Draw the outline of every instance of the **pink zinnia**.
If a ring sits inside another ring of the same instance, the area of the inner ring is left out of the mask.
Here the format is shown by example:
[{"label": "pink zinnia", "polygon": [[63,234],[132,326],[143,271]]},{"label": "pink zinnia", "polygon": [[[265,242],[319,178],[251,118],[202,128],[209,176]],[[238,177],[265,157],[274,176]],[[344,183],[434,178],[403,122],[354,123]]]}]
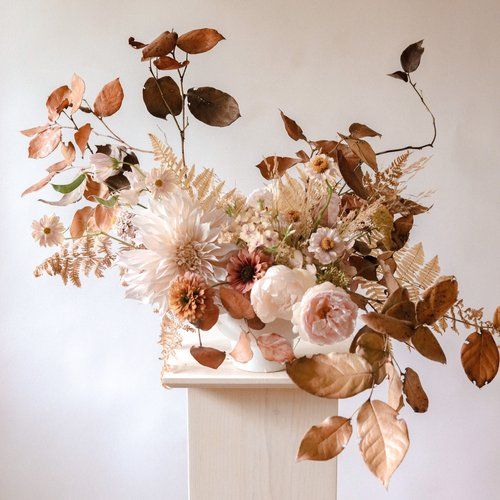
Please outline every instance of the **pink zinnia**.
[{"label": "pink zinnia", "polygon": [[229,259],[227,266],[227,280],[231,287],[242,293],[249,292],[252,288],[254,283],[264,275],[272,262],[272,257],[259,250],[252,252],[245,250],[241,250]]}]

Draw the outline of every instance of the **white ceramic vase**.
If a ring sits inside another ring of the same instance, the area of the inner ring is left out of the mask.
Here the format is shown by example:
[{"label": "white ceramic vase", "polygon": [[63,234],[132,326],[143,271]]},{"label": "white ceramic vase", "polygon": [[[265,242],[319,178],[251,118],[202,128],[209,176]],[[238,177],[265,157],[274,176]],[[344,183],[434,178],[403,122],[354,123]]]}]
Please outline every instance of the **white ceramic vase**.
[{"label": "white ceramic vase", "polygon": [[[258,347],[253,336],[257,337],[265,333],[277,333],[291,341],[294,336],[292,329],[292,323],[289,321],[278,319],[270,323],[266,324],[262,330],[249,329],[253,335],[251,338],[251,345],[253,356],[251,360],[246,363],[241,363],[232,359],[233,365],[237,368],[245,371],[261,373],[270,373],[284,370],[283,364],[266,360]],[[238,342],[241,331],[248,331],[248,327],[244,320],[237,320],[233,318],[226,313],[220,315],[219,319],[213,330],[217,331],[230,341],[232,350]]]}]

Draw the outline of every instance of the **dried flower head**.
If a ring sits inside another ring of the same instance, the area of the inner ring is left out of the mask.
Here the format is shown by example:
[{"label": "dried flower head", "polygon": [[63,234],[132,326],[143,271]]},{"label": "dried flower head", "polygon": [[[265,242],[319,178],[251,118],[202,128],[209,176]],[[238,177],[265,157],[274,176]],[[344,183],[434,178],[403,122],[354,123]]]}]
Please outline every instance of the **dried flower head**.
[{"label": "dried flower head", "polygon": [[348,246],[346,242],[342,240],[337,230],[329,228],[321,227],[316,232],[311,235],[308,250],[321,264],[329,264],[338,259],[347,248]]},{"label": "dried flower head", "polygon": [[307,165],[307,170],[310,176],[322,179],[332,174],[332,171],[334,167],[334,163],[333,159],[329,157],[324,154],[320,154],[311,158]]},{"label": "dried flower head", "polygon": [[260,250],[252,252],[245,250],[241,250],[230,258],[227,267],[227,280],[231,287],[243,293],[250,291],[257,280],[264,276],[266,271],[272,263],[272,257]]},{"label": "dried flower head", "polygon": [[194,322],[202,319],[207,309],[213,305],[213,290],[201,276],[191,272],[187,272],[172,281],[168,294],[169,306],[173,313],[180,319]]},{"label": "dried flower head", "polygon": [[64,226],[61,222],[59,217],[55,215],[49,216],[45,215],[38,221],[33,221],[32,226],[33,230],[32,235],[35,240],[42,246],[51,246],[60,245],[64,240],[63,234],[64,230]]}]

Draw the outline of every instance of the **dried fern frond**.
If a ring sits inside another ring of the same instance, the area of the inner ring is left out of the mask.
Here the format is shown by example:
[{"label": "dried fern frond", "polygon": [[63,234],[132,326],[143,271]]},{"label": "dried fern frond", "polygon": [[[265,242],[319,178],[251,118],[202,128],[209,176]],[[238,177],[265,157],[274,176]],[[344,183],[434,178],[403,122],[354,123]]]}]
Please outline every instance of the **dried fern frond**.
[{"label": "dried fern frond", "polygon": [[161,346],[160,358],[163,362],[161,377],[163,379],[164,374],[172,370],[171,360],[176,358],[176,351],[182,347],[182,331],[188,331],[195,332],[194,328],[179,321],[173,313],[169,311],[162,317],[159,343]]},{"label": "dried fern frond", "polygon": [[87,236],[74,241],[70,244],[66,243],[58,251],[35,268],[34,273],[34,277],[39,277],[45,274],[52,276],[60,276],[65,286],[70,282],[77,287],[81,287],[81,274],[88,276],[92,273],[98,278],[104,277],[104,271],[112,266],[116,256],[111,247],[111,240],[105,236]]}]

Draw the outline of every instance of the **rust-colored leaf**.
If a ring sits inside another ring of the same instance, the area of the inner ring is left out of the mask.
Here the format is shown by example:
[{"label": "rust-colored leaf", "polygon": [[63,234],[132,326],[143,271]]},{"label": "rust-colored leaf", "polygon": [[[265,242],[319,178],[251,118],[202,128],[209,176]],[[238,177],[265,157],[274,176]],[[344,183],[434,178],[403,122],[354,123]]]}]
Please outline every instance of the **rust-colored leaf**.
[{"label": "rust-colored leaf", "polygon": [[207,125],[221,127],[229,126],[231,124],[241,116],[237,101],[227,93],[211,87],[190,88],[187,93],[188,102],[188,106],[193,116]]},{"label": "rust-colored leaf", "polygon": [[381,334],[372,330],[367,327],[367,331],[361,334],[357,340],[356,353],[363,357],[365,359],[373,366],[379,366],[385,362],[389,353],[384,336]]},{"label": "rust-colored leaf", "polygon": [[158,79],[151,77],[146,80],[143,89],[143,99],[149,113],[156,117],[166,119],[167,115],[172,114],[176,116],[180,114],[182,110],[182,98],[180,90],[176,82],[169,76],[164,76]]},{"label": "rust-colored leaf", "polygon": [[204,28],[190,31],[180,36],[177,41],[177,46],[186,53],[193,54],[197,54],[207,52],[217,45],[220,41],[225,39],[221,34],[214,29]]},{"label": "rust-colored leaf", "polygon": [[95,201],[95,197],[98,197],[104,199],[106,198],[109,192],[107,185],[103,183],[99,183],[95,181],[89,176],[87,176],[87,180],[84,195],[85,198],[90,201]]},{"label": "rust-colored leaf", "polygon": [[201,319],[194,323],[193,324],[198,328],[204,331],[210,330],[217,322],[219,318],[219,308],[216,304],[212,304],[206,308],[204,315]]},{"label": "rust-colored leaf", "polygon": [[376,158],[376,155],[369,143],[361,139],[346,138],[345,139],[353,153],[362,161],[371,167],[374,171],[378,170]]},{"label": "rust-colored leaf", "polygon": [[27,137],[31,137],[42,132],[46,130],[50,127],[50,124],[45,124],[47,125],[38,126],[28,129],[22,130],[21,133]]},{"label": "rust-colored leaf", "polygon": [[393,229],[391,235],[392,244],[391,249],[395,251],[401,249],[407,242],[409,238],[410,232],[413,226],[414,218],[412,214],[408,214],[408,215],[400,217],[394,221],[393,225]]},{"label": "rust-colored leaf", "polygon": [[319,140],[317,141],[313,141],[313,144],[320,154],[325,154],[332,157],[336,158],[337,150],[339,147],[338,141],[330,140]]},{"label": "rust-colored leaf", "polygon": [[287,339],[276,333],[265,333],[267,334],[262,334],[257,337],[257,344],[264,358],[269,361],[274,361],[280,363],[291,362],[295,358],[291,344]]},{"label": "rust-colored leaf", "polygon": [[369,302],[368,298],[362,295],[352,291],[348,290],[347,292],[349,295],[352,301],[361,309],[367,310],[366,309],[366,308]]},{"label": "rust-colored leaf", "polygon": [[245,320],[247,324],[248,327],[253,330],[257,330],[257,331],[261,330],[265,327],[265,323],[259,318],[255,315],[253,318],[249,318]]},{"label": "rust-colored leaf", "polygon": [[135,40],[135,38],[131,36],[128,40],[129,45],[133,47],[135,49],[141,49],[147,46],[145,43]]},{"label": "rust-colored leaf", "polygon": [[427,326],[419,326],[416,330],[414,335],[411,340],[414,347],[420,354],[429,359],[441,363],[446,364],[446,357],[438,341],[435,336]]},{"label": "rust-colored leaf", "polygon": [[355,354],[347,353],[332,353],[328,355],[318,354],[309,357],[301,357],[286,365],[287,372],[292,381],[303,390],[317,396],[334,399],[347,398],[355,395],[372,386],[373,379],[372,366],[363,358]]},{"label": "rust-colored leaf", "polygon": [[303,131],[299,125],[292,119],[287,116],[280,110],[280,114],[282,119],[284,123],[285,129],[290,138],[296,141],[300,139],[307,140],[303,133]]},{"label": "rust-colored leaf", "polygon": [[326,418],[320,425],[311,427],[304,436],[301,442],[297,455],[297,461],[307,460],[322,461],[329,460],[337,456],[343,451],[350,439],[352,434],[352,426],[349,418],[338,416]]},{"label": "rust-colored leaf", "polygon": [[181,68],[189,64],[188,60],[181,62],[178,61],[172,57],[168,56],[162,56],[154,60],[154,65],[160,70],[173,70]]},{"label": "rust-colored leaf", "polygon": [[30,141],[28,149],[29,157],[35,159],[44,158],[51,154],[59,144],[61,140],[61,128],[58,126],[54,126],[39,133]]},{"label": "rust-colored leaf", "polygon": [[409,437],[406,422],[398,417],[398,413],[384,402],[377,400],[368,400],[362,405],[357,418],[359,436],[361,440],[359,446],[363,458],[370,471],[387,487],[391,477],[404,458],[409,447]]},{"label": "rust-colored leaf", "polygon": [[241,293],[229,287],[224,286],[220,288],[220,296],[222,304],[234,319],[250,319],[254,317],[255,313],[249,300]]},{"label": "rust-colored leaf", "polygon": [[34,184],[26,189],[21,195],[21,196],[25,196],[25,195],[30,193],[35,192],[41,189],[45,186],[51,181],[55,174],[55,172],[52,172],[44,178]]},{"label": "rust-colored leaf", "polygon": [[116,208],[110,208],[103,206],[105,205],[98,204],[95,208],[95,214],[94,216],[97,227],[102,231],[109,231],[113,225],[115,218],[115,214]]},{"label": "rust-colored leaf", "polygon": [[310,156],[303,150],[300,150],[296,152],[296,156],[299,158],[302,163],[306,163],[310,160]]},{"label": "rust-colored leaf", "polygon": [[352,189],[355,194],[364,199],[368,197],[363,181],[363,174],[358,160],[352,161],[347,159],[343,152],[339,150],[337,153],[338,164],[341,175],[348,186]]},{"label": "rust-colored leaf", "polygon": [[72,142],[70,141],[67,145],[63,143],[61,143],[61,152],[67,165],[72,165],[75,159],[76,155],[76,153],[75,148]]},{"label": "rust-colored leaf", "polygon": [[217,369],[221,365],[225,359],[226,353],[217,349],[209,347],[199,346],[193,346],[189,349],[191,354],[196,361],[202,365],[213,369]]},{"label": "rust-colored leaf", "polygon": [[405,82],[408,82],[408,76],[405,72],[401,71],[397,71],[387,75],[393,78],[401,80]]},{"label": "rust-colored leaf", "polygon": [[79,128],[74,135],[74,139],[77,145],[81,152],[83,157],[92,129],[91,125],[88,123]]},{"label": "rust-colored leaf", "polygon": [[364,137],[382,137],[381,134],[375,131],[369,127],[363,124],[357,123],[352,123],[349,128],[349,132],[352,137],[356,139],[360,139]]},{"label": "rust-colored leaf", "polygon": [[352,255],[348,261],[350,265],[356,268],[356,275],[371,281],[377,281],[378,279],[376,270],[379,264],[378,263],[377,258],[369,255],[363,257],[356,255]]},{"label": "rust-colored leaf", "polygon": [[417,303],[417,319],[419,323],[431,325],[443,316],[456,302],[458,295],[458,283],[454,277],[443,277],[435,284],[426,290],[422,296],[422,300]]},{"label": "rust-colored leaf", "polygon": [[[176,45],[178,35],[174,32],[165,31],[150,43],[143,48],[142,52],[142,56],[143,60],[154,57],[158,57],[166,55],[173,51]],[[130,38],[129,41],[130,44]]]},{"label": "rust-colored leaf", "polygon": [[75,212],[70,228],[71,237],[75,238],[79,238],[85,233],[89,219],[93,214],[93,209],[89,206],[85,206]]},{"label": "rust-colored leaf", "polygon": [[423,413],[428,410],[429,400],[421,384],[418,374],[412,368],[406,368],[403,385],[403,389],[407,402],[416,413]]},{"label": "rust-colored leaf", "polygon": [[377,332],[388,335],[393,338],[400,341],[407,341],[412,337],[414,330],[411,324],[407,321],[400,320],[386,315],[374,312],[371,312],[361,315],[361,318],[369,327]]},{"label": "rust-colored leaf", "polygon": [[85,90],[85,85],[84,81],[80,76],[75,73],[72,77],[71,86],[71,93],[70,97],[71,107],[71,114],[74,114],[80,108]]},{"label": "rust-colored leaf", "polygon": [[242,331],[240,334],[238,342],[230,353],[231,356],[238,362],[242,363],[246,363],[253,358],[253,353],[250,342],[250,333]]},{"label": "rust-colored leaf", "polygon": [[71,92],[70,88],[66,84],[54,90],[49,96],[46,102],[46,106],[48,114],[49,121],[54,122],[59,116],[62,110],[70,105],[70,100]]},{"label": "rust-colored leaf", "polygon": [[46,170],[50,173],[57,173],[63,171],[68,165],[66,161],[67,160],[63,160],[49,166]]},{"label": "rust-colored leaf", "polygon": [[476,384],[480,388],[489,383],[495,378],[499,368],[499,350],[492,335],[489,331],[484,330],[470,334],[463,345],[461,351],[461,359],[464,370],[470,380]]},{"label": "rust-colored leaf", "polygon": [[409,322],[413,325],[415,325],[416,314],[415,309],[415,305],[411,300],[407,300],[394,305],[387,310],[385,314],[392,317]]},{"label": "rust-colored leaf", "polygon": [[498,306],[495,310],[492,321],[493,325],[495,329],[500,330],[500,306]]},{"label": "rust-colored leaf", "polygon": [[392,363],[386,363],[385,369],[388,376],[389,383],[388,394],[388,405],[392,407],[395,411],[399,412],[404,405],[403,396],[403,384],[401,378],[399,374],[395,368]]},{"label": "rust-colored leaf", "polygon": [[382,309],[382,313],[386,313],[388,309],[401,302],[408,301],[409,299],[409,293],[407,289],[403,287],[399,287],[393,292],[389,296]]},{"label": "rust-colored leaf", "polygon": [[94,102],[94,111],[97,116],[102,117],[107,117],[112,115],[120,109],[124,96],[124,92],[118,77],[116,79],[108,83],[101,89]]},{"label": "rust-colored leaf", "polygon": [[281,177],[285,172],[293,166],[299,163],[299,159],[295,158],[288,157],[274,156],[268,156],[261,161],[256,167],[260,170],[262,176],[267,180]]},{"label": "rust-colored leaf", "polygon": [[401,62],[401,66],[406,73],[410,73],[414,71],[419,67],[422,55],[424,51],[424,46],[422,48],[423,40],[421,40],[408,46],[402,53],[400,58]]}]

